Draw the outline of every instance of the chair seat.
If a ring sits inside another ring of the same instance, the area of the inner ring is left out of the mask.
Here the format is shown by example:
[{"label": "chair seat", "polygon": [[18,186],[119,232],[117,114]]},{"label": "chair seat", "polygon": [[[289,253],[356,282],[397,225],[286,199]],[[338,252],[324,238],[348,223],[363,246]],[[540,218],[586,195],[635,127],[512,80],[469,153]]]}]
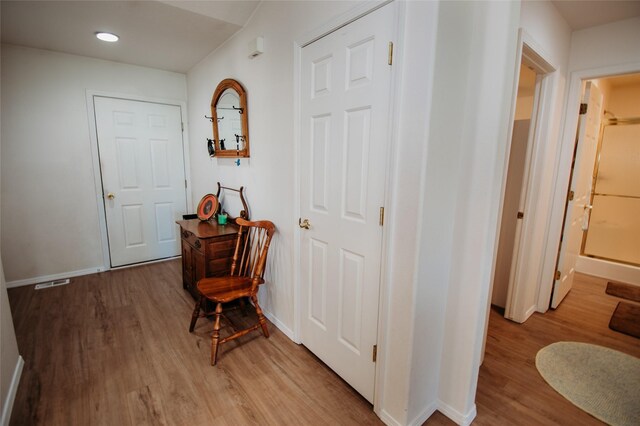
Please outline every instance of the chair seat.
[{"label": "chair seat", "polygon": [[[198,281],[197,286],[198,291],[206,298],[217,303],[225,303],[236,299],[240,297],[251,297],[252,278],[241,276],[226,276],[224,277],[217,277],[205,278]],[[265,281],[261,278],[259,284],[261,284]]]}]

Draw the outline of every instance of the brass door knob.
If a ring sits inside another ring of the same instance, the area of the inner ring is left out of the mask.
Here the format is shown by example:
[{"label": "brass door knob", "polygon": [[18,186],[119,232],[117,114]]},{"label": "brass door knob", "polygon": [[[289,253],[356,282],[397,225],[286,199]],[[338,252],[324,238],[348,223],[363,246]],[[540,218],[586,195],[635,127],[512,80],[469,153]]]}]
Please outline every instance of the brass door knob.
[{"label": "brass door knob", "polygon": [[107,195],[107,198],[111,200],[113,200],[115,198],[115,194],[111,192],[110,191]]},{"label": "brass door knob", "polygon": [[303,229],[307,229],[307,230],[311,228],[311,224],[309,220],[307,219],[305,219],[299,218],[299,227]]}]

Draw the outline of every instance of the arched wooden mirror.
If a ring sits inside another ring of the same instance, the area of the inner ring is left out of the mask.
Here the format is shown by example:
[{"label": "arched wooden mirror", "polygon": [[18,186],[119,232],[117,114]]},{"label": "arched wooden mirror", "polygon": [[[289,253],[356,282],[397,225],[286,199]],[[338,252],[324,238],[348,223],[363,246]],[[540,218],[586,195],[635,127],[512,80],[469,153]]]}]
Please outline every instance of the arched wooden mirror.
[{"label": "arched wooden mirror", "polygon": [[243,87],[238,81],[231,79],[225,79],[219,83],[214,93],[211,104],[215,150],[214,155],[220,157],[250,157],[250,152],[249,147],[248,124],[247,97],[246,92]]}]

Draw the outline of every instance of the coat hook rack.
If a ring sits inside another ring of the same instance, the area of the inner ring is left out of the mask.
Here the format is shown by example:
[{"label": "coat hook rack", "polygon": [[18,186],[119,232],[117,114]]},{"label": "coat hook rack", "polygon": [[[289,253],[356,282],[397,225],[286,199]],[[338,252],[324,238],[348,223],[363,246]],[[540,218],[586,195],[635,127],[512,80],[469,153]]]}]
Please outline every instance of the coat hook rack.
[{"label": "coat hook rack", "polygon": [[209,154],[210,157],[214,157],[215,155],[214,140],[209,138],[207,138],[207,146]]},{"label": "coat hook rack", "polygon": [[211,116],[205,116],[207,115],[203,116],[210,121],[213,122],[213,117]]}]

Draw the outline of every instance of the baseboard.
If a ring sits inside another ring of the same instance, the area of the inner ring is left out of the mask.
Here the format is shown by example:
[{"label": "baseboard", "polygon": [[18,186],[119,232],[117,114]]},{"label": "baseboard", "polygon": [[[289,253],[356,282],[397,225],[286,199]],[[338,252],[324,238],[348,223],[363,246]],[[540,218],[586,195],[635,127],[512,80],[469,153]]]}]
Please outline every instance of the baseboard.
[{"label": "baseboard", "polygon": [[461,413],[442,401],[438,401],[438,410],[447,417],[459,425],[464,426],[469,426],[476,416],[477,412],[475,402],[472,408],[469,412],[465,414]]},{"label": "baseboard", "polygon": [[291,340],[297,343],[294,338],[294,334],[292,330],[288,327],[281,321],[271,313],[266,311],[267,310],[263,310],[263,312],[267,319],[272,323]]},{"label": "baseboard", "polygon": [[611,280],[640,286],[640,268],[634,266],[592,258],[584,256],[578,256],[575,269],[579,272]]},{"label": "baseboard", "polygon": [[12,410],[24,365],[24,359],[20,356],[19,356],[16,364],[11,382],[3,405],[2,416],[0,422],[0,426],[8,426],[11,416]]},{"label": "baseboard", "polygon": [[537,311],[537,305],[533,304],[525,313],[525,321],[534,313]]},{"label": "baseboard", "polygon": [[380,418],[383,423],[388,426],[401,426],[403,425],[387,412],[383,410],[379,413],[377,413],[379,418]]},{"label": "baseboard", "polygon": [[420,426],[437,410],[439,401],[435,400],[422,410],[422,411],[419,415],[414,418],[409,424],[409,426]]},{"label": "baseboard", "polygon": [[47,275],[24,279],[21,280],[9,281],[6,284],[8,288],[18,287],[62,279],[75,277],[92,274],[105,271],[104,267],[95,267],[87,269],[68,272],[57,274]]}]

